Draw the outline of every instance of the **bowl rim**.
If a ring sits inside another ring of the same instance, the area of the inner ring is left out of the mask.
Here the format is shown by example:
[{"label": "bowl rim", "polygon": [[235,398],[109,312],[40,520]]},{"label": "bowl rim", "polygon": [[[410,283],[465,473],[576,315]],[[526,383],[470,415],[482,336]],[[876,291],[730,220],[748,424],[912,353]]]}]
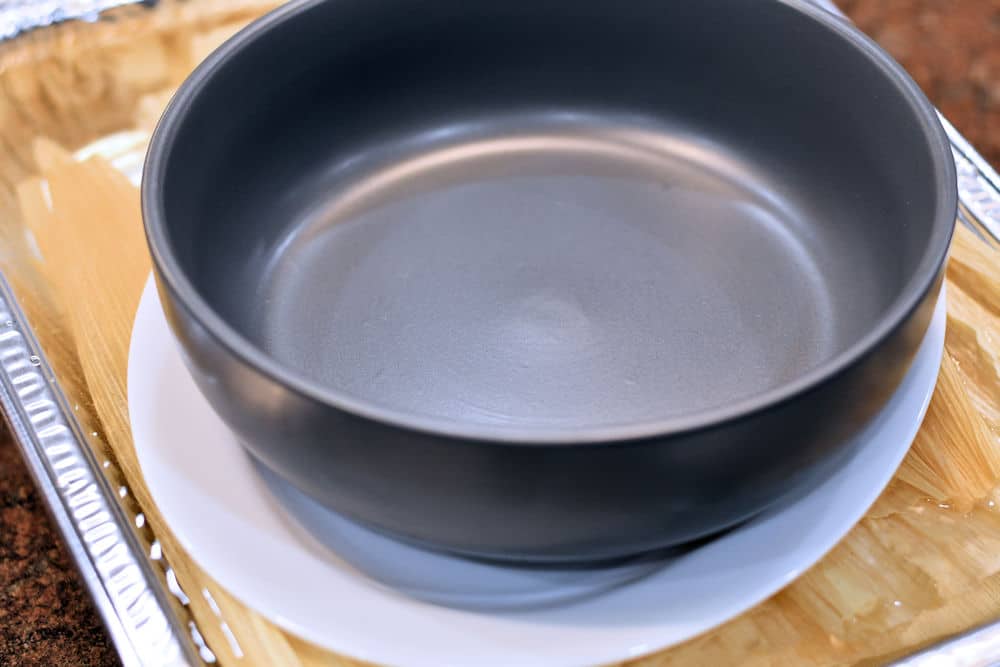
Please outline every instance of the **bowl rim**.
[{"label": "bowl rim", "polygon": [[760,414],[808,394],[857,365],[902,327],[930,293],[945,264],[958,211],[957,175],[950,142],[933,106],[903,67],[871,39],[845,19],[807,0],[769,0],[790,8],[821,25],[867,59],[891,83],[914,116],[925,139],[934,174],[936,202],[928,244],[913,273],[873,327],[845,349],[794,380],[735,402],[674,417],[592,427],[499,426],[461,422],[378,405],[312,380],[284,366],[236,330],[207,303],[188,278],[173,251],[168,237],[162,186],[174,140],[195,98],[222,65],[234,58],[248,44],[312,8],[333,0],[295,0],[254,20],[216,50],[193,71],[175,93],[154,130],[145,159],[141,189],[142,219],[160,290],[168,289],[176,301],[223,348],[257,373],[308,400],[393,427],[438,436],[505,444],[609,444],[682,435],[719,427]]}]

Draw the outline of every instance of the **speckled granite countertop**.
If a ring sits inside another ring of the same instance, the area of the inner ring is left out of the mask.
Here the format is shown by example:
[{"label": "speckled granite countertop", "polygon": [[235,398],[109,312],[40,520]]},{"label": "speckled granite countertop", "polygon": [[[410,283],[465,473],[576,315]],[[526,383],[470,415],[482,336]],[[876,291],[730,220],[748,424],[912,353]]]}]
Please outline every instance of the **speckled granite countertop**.
[{"label": "speckled granite countertop", "polygon": [[873,37],[903,65],[943,113],[994,166],[1000,165],[1000,0],[838,0],[838,4],[867,33]]},{"label": "speckled granite countertop", "polygon": [[[0,666],[90,667],[119,664],[108,640],[12,441],[6,432],[0,432]],[[869,34],[873,36],[903,64],[943,112],[994,165],[1000,165],[1000,0],[839,0],[840,6]]]},{"label": "speckled granite countertop", "polygon": [[3,429],[0,439],[0,666],[83,667],[117,665],[118,661],[92,605],[34,486],[33,481],[8,433]]}]

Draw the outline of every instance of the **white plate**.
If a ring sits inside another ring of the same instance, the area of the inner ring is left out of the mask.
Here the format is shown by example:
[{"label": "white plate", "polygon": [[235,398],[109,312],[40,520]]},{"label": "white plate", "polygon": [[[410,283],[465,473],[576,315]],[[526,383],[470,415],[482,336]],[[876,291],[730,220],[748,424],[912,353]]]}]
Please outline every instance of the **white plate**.
[{"label": "white plate", "polygon": [[[131,345],[128,384],[131,421],[139,461],[149,489],[176,536],[198,564],[232,594],[285,629],[332,651],[380,663],[414,665],[571,665],[615,662],[660,649],[695,636],[745,611],[791,582],[832,548],[865,513],[892,476],[912,442],[933,392],[944,343],[945,313],[943,292],[927,335],[900,390],[860,437],[856,453],[831,477],[811,491],[690,552],[656,563],[638,563],[607,571],[529,571],[486,565],[426,552],[395,543],[336,517],[272,476],[262,474],[211,409],[187,374],[150,280],[138,309]],[[453,605],[495,607],[490,611],[457,608]]]}]

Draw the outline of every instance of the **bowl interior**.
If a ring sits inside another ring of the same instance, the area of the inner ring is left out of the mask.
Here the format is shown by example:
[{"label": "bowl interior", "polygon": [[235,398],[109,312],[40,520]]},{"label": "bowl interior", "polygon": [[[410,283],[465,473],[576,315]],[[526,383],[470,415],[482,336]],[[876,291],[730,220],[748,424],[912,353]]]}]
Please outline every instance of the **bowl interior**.
[{"label": "bowl interior", "polygon": [[164,248],[200,299],[238,336],[297,379],[393,413],[472,424],[553,429],[599,428],[705,414],[788,386],[846,354],[890,319],[918,284],[940,239],[941,171],[932,149],[934,138],[910,89],[863,46],[808,12],[780,2],[617,3],[607,0],[518,3],[441,1],[414,11],[405,1],[307,3],[279,13],[237,39],[192,78],[167,116],[171,140],[159,176]]}]

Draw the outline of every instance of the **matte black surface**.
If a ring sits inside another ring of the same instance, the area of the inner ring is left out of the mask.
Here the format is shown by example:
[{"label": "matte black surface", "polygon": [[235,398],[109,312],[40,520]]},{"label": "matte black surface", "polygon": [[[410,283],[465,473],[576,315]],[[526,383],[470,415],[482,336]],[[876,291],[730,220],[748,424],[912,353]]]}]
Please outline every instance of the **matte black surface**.
[{"label": "matte black surface", "polygon": [[884,403],[904,373],[928,323],[955,212],[954,170],[941,129],[920,92],[881,51],[832,17],[794,2],[717,0],[687,3],[546,0],[538,3],[339,1],[295,3],[260,21],[210,58],[182,88],[153,139],[143,187],[144,214],[164,302],[199,386],[253,454],[332,508],[407,539],[465,553],[531,560],[611,558],[688,541],[744,520],[848,455],[843,445]]}]

